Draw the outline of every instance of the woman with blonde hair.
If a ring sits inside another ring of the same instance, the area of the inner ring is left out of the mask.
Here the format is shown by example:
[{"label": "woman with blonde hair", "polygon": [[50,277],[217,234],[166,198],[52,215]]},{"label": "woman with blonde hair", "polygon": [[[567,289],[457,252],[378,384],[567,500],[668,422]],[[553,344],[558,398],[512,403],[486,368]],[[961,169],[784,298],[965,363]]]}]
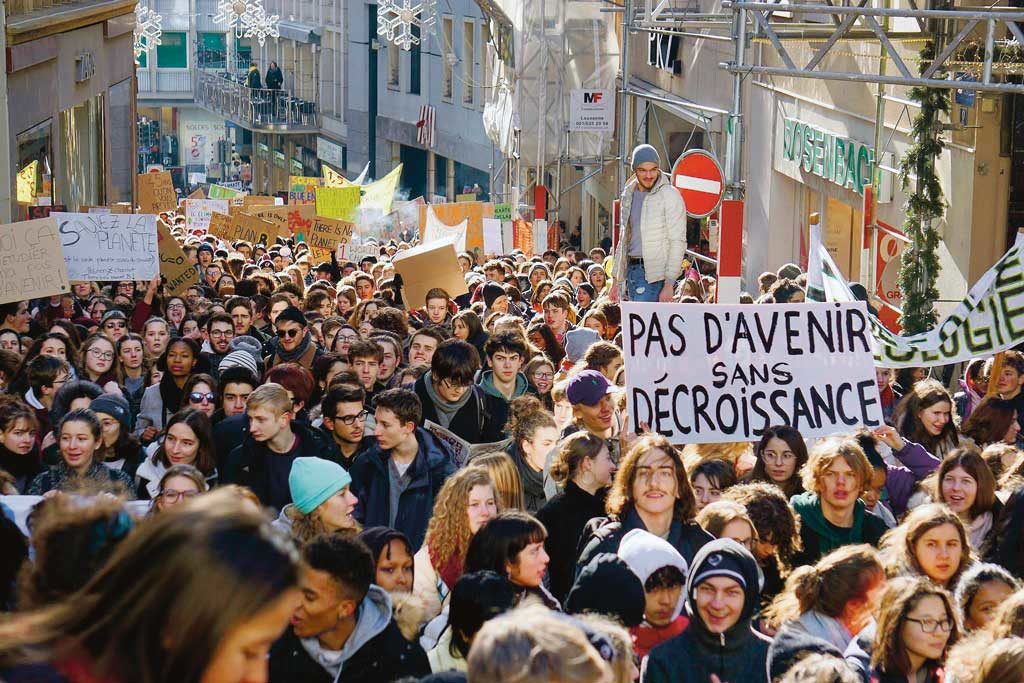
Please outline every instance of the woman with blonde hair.
[{"label": "woman with blonde hair", "polygon": [[460,575],[470,541],[479,528],[498,513],[500,509],[495,490],[487,469],[477,466],[470,466],[458,471],[447,479],[437,495],[423,544],[414,556],[414,576],[413,593],[422,600],[425,606],[425,615],[428,620],[438,615]]},{"label": "woman with blonde hair", "polygon": [[911,511],[899,526],[887,532],[881,542],[881,554],[889,576],[910,575],[923,576],[930,579],[937,585],[951,590],[956,586],[960,576],[974,561],[964,525],[958,516],[945,505],[934,503],[918,507]]},{"label": "woman with blonde hair", "polygon": [[292,502],[284,507],[273,524],[277,528],[288,532],[300,546],[320,535],[336,533],[354,535],[360,531],[360,526],[353,516],[358,500],[350,489],[352,479],[348,472],[335,462],[315,457],[299,457],[294,460],[288,479]]},{"label": "woman with blonde hair", "polygon": [[500,510],[525,509],[523,489],[518,469],[513,461],[506,453],[498,451],[475,456],[469,461],[469,465],[482,467],[487,470],[494,487]]}]

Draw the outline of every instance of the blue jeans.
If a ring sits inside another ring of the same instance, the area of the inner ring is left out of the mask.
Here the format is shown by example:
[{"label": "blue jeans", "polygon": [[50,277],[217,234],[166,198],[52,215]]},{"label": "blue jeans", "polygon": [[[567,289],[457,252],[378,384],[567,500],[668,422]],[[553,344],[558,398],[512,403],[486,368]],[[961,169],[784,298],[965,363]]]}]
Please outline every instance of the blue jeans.
[{"label": "blue jeans", "polygon": [[646,277],[643,264],[629,264],[627,274],[627,300],[637,302],[657,302],[662,289],[664,280],[653,283],[648,283],[645,278]]}]

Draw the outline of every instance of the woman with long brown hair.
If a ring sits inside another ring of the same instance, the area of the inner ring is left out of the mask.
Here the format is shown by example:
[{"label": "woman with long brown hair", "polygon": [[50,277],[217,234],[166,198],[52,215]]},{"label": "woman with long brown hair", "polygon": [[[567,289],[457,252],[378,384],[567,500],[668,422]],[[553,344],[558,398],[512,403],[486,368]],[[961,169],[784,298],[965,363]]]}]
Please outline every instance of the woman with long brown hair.
[{"label": "woman with long brown hair", "polygon": [[1017,417],[1017,411],[1011,401],[994,396],[983,399],[973,410],[971,414],[962,425],[961,432],[966,436],[970,438],[981,448],[993,443],[1004,443],[1010,445],[1016,445],[1018,436],[1021,430]]},{"label": "woman with long brown hair", "polygon": [[294,549],[258,514],[244,510],[231,494],[213,494],[201,507],[199,501],[174,514],[158,515],[123,539],[105,565],[78,592],[54,606],[18,615],[0,625],[0,679],[11,681],[35,680],[114,681],[149,683],[177,683],[183,681],[234,683],[266,679],[268,649],[283,631],[297,601],[297,559]]},{"label": "woman with long brown hair", "polygon": [[776,484],[788,498],[804,492],[800,474],[801,469],[808,459],[808,449],[802,436],[798,430],[785,425],[769,427],[763,434],[760,441],[754,448],[756,464],[744,481],[755,482],[759,481]]},{"label": "woman with long brown hair", "polygon": [[882,599],[871,660],[873,680],[879,683],[905,683],[909,681],[922,681],[926,683],[939,683],[942,679],[940,670],[950,646],[957,642],[959,635],[956,613],[948,593],[926,578],[900,578],[892,581]]},{"label": "woman with long brown hair", "polygon": [[936,585],[952,590],[963,573],[974,561],[964,524],[956,514],[944,505],[934,503],[921,506],[911,511],[900,525],[886,533],[881,542],[882,555],[889,576],[911,575],[923,576],[933,581]]},{"label": "woman with long brown hair", "polygon": [[983,555],[988,549],[988,545],[995,532],[995,524],[1002,510],[1002,504],[996,495],[996,482],[988,465],[976,450],[960,447],[948,454],[944,459],[937,470],[933,495],[935,500],[944,503],[959,516],[967,530],[971,548]]},{"label": "woman with long brown hair", "polygon": [[426,608],[426,619],[431,619],[441,612],[442,606],[462,572],[462,568],[471,539],[483,524],[498,514],[501,508],[488,471],[483,467],[471,466],[457,472],[446,481],[437,496],[423,545],[414,557],[414,593],[423,600]]},{"label": "woman with long brown hair", "polygon": [[940,458],[959,446],[970,444],[970,439],[963,437],[957,433],[954,416],[953,400],[948,391],[938,381],[927,379],[915,383],[895,407],[892,418],[892,423],[904,439],[921,445],[929,452]]}]

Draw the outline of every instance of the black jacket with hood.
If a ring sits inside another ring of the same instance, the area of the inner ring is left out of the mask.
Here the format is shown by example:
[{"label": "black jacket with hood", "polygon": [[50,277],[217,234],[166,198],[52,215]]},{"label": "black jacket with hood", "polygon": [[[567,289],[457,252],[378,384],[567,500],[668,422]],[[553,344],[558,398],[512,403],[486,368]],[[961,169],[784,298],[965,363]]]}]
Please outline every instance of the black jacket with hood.
[{"label": "black jacket with hood", "polygon": [[[508,403],[483,391],[480,387],[474,385],[468,390],[474,393],[452,418],[447,429],[471,444],[493,443],[504,439],[504,428],[509,416]],[[419,377],[412,388],[420,399],[422,410],[422,417],[419,427],[428,420],[441,425],[437,410],[427,391],[424,377]]]},{"label": "black jacket with hood", "polygon": [[[687,577],[685,606],[690,618],[690,625],[683,633],[655,647],[644,662],[641,683],[707,683],[713,674],[722,682],[767,683],[767,658],[770,640],[752,628],[751,620],[759,604],[759,590],[757,566],[754,557],[734,540],[725,538],[715,540],[703,546],[696,554]],[[745,596],[742,612],[738,621],[724,633],[716,634],[709,631],[698,614],[695,603],[695,594],[699,579],[704,572],[721,564],[726,557],[731,564],[738,564],[743,579]]]}]

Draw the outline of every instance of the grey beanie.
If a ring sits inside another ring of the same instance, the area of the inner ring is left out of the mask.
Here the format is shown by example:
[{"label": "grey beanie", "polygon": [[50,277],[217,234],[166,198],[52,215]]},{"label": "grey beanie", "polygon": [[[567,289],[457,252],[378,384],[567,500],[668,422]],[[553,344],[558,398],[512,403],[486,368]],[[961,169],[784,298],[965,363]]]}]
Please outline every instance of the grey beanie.
[{"label": "grey beanie", "polygon": [[[262,366],[262,356],[263,346],[256,338],[249,335],[242,335],[232,339],[229,347],[232,352],[237,351],[242,351],[248,353],[253,359],[257,366]],[[258,377],[260,373],[254,370],[254,374]]]},{"label": "grey beanie", "polygon": [[631,167],[635,169],[638,166],[643,163],[651,162],[657,164],[660,168],[660,158],[658,153],[654,147],[648,144],[640,144],[635,147],[631,156]]},{"label": "grey beanie", "polygon": [[590,328],[580,327],[565,332],[563,337],[566,356],[571,362],[575,363],[581,360],[591,345],[601,340],[598,332]]},{"label": "grey beanie", "polygon": [[233,367],[242,367],[249,371],[253,376],[258,378],[260,374],[259,365],[251,353],[242,349],[237,349],[227,354],[220,362],[217,369],[220,374],[226,370]]}]

